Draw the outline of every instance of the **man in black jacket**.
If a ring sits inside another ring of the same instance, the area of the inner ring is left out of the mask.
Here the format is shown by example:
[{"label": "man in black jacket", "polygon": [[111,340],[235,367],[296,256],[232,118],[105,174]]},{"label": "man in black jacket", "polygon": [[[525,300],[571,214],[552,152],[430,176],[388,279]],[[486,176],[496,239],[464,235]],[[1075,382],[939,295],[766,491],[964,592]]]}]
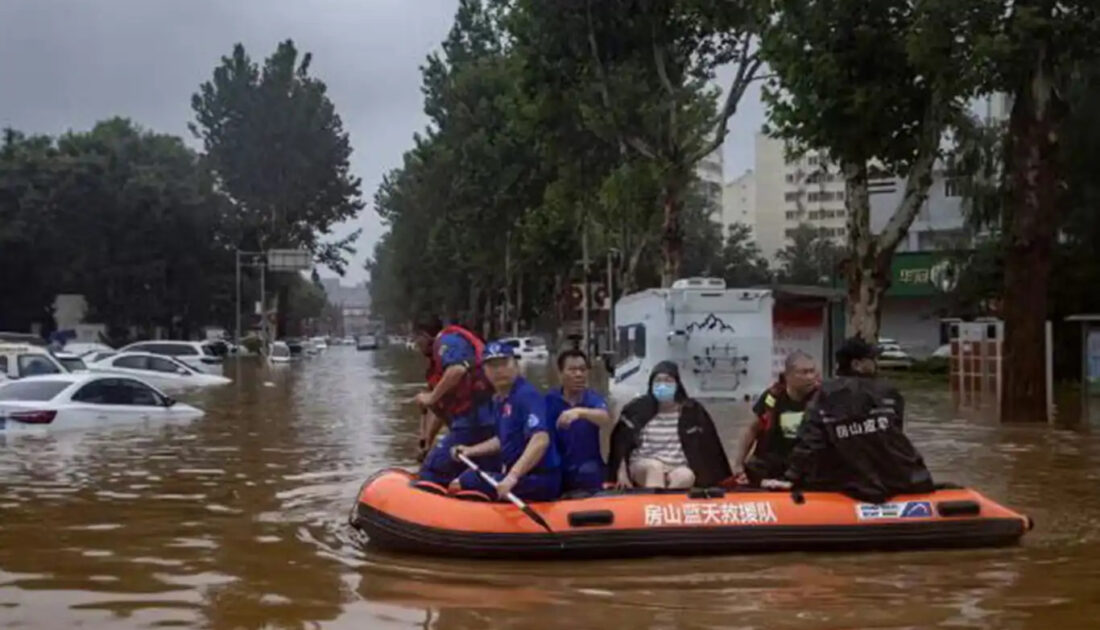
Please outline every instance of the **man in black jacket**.
[{"label": "man in black jacket", "polygon": [[857,337],[847,340],[837,353],[838,377],[826,382],[811,405],[807,418],[800,429],[784,480],[765,483],[766,487],[785,487],[842,492],[863,501],[881,503],[898,494],[919,493],[934,491],[932,478],[920,455],[903,432],[904,401],[900,393],[891,385],[876,377],[876,352],[873,346]]}]

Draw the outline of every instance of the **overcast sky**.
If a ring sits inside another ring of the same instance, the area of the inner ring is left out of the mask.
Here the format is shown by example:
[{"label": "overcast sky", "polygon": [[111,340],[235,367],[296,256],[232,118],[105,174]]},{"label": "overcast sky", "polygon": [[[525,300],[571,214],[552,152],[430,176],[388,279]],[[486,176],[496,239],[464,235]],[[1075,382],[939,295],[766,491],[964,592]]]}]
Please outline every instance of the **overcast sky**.
[{"label": "overcast sky", "polygon": [[[63,0],[0,0],[0,126],[47,134],[86,129],[106,116],[125,116],[152,130],[183,135],[196,146],[185,125],[191,120],[190,97],[236,42],[242,42],[254,60],[261,61],[283,39],[292,38],[300,51],[313,52],[312,74],[325,81],[353,145],[352,169],[362,180],[367,207],[359,218],[338,230],[343,235],[361,226],[364,230],[345,282],[365,280],[364,264],[383,229],[370,203],[384,173],[400,164],[402,153],[410,147],[412,134],[428,124],[422,110],[419,67],[427,55],[438,47],[450,27],[457,0]],[[727,137],[724,153],[727,180],[751,167],[753,135],[764,120],[757,88],[748,93]]]}]

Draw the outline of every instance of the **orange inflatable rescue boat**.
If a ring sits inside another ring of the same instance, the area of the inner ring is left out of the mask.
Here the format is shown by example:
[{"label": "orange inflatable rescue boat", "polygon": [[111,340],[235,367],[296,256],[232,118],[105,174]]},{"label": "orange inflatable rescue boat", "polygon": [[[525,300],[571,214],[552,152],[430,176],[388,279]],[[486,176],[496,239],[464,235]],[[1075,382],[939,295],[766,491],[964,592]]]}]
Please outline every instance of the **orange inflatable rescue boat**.
[{"label": "orange inflatable rescue boat", "polygon": [[884,504],[863,503],[841,494],[816,492],[728,491],[720,489],[604,491],[588,497],[529,505],[548,525],[550,532],[513,504],[466,500],[434,492],[403,469],[385,469],[364,482],[350,517],[351,524],[368,535],[370,544],[382,548],[428,554],[473,557],[604,557],[816,550],[899,549],[1002,546],[1015,543],[1033,526],[1030,518],[1006,508],[972,490],[954,487],[927,494],[899,496]]}]

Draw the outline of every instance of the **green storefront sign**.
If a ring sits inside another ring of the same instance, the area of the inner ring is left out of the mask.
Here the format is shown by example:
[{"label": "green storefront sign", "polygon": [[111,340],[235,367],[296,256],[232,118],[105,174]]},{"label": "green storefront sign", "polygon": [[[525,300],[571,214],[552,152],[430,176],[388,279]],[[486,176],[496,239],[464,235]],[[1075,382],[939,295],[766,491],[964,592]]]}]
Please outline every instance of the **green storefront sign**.
[{"label": "green storefront sign", "polygon": [[[889,297],[933,297],[951,291],[956,285],[959,273],[959,269],[952,252],[904,252],[894,254],[891,266],[891,285],[885,295]],[[843,289],[847,284],[839,277],[838,287]]]},{"label": "green storefront sign", "polygon": [[953,289],[958,279],[958,268],[949,252],[905,252],[895,254],[891,266],[891,286],[885,295],[896,297],[928,297],[942,294]]}]

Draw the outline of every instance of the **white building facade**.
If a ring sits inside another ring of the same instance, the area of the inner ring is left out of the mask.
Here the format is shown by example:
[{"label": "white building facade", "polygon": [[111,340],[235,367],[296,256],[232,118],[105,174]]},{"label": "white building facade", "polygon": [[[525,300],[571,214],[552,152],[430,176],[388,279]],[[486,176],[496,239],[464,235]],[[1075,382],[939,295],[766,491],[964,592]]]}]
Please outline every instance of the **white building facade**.
[{"label": "white building facade", "polygon": [[755,236],[756,225],[756,179],[754,170],[749,170],[738,178],[724,185],[722,193],[722,211],[718,222],[721,223],[723,235],[728,234],[729,227],[739,223],[748,226]]}]

